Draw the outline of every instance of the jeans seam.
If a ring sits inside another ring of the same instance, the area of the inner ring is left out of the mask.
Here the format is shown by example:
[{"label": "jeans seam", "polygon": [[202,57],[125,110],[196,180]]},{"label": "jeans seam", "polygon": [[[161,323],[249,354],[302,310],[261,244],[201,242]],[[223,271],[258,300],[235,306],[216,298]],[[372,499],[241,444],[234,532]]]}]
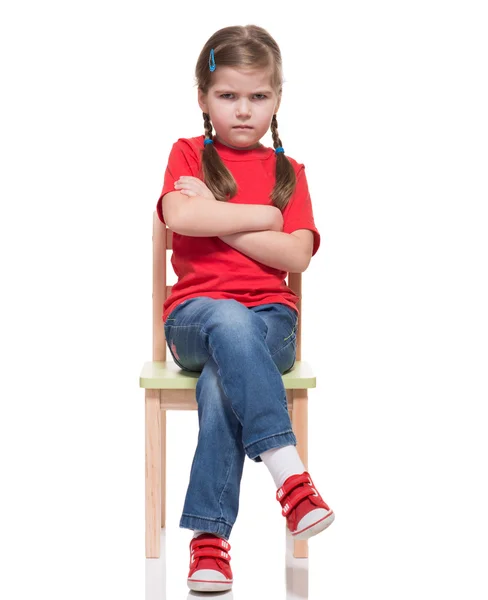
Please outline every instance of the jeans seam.
[{"label": "jeans seam", "polygon": [[297,328],[298,320],[295,324],[293,329],[290,335],[285,338],[284,337],[284,342],[285,341],[295,334],[296,328]]},{"label": "jeans seam", "polygon": [[235,447],[232,455],[232,459],[230,464],[224,485],[221,493],[219,499],[219,505],[221,512],[221,518],[225,520],[223,514],[221,501],[229,480],[230,474],[235,461]]},{"label": "jeans seam", "polygon": [[276,354],[280,352],[286,348],[292,343],[295,338],[293,338],[286,344],[277,350],[272,354],[269,355],[272,357],[276,355]]}]

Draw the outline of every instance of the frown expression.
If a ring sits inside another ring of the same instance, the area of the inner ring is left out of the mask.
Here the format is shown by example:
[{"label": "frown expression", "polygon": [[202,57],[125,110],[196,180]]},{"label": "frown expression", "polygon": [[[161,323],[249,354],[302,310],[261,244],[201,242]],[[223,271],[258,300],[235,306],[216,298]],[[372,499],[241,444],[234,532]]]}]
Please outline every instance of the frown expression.
[{"label": "frown expression", "polygon": [[202,111],[209,114],[218,140],[229,147],[237,149],[250,149],[260,146],[259,142],[269,129],[273,115],[277,113],[280,103],[280,99],[270,84],[270,70],[244,70],[226,66],[218,67],[212,75],[212,83],[206,96],[198,89],[198,101]]}]

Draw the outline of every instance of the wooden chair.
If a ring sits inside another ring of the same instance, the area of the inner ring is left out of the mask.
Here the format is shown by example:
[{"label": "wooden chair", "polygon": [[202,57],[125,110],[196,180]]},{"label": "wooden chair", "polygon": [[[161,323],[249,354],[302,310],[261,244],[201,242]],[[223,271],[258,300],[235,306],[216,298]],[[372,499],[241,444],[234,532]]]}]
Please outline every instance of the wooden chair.
[{"label": "wooden chair", "polygon": [[[166,269],[166,250],[172,250],[172,233],[159,219],[155,210],[153,219],[153,360],[144,364],[140,377],[140,387],[145,388],[146,509],[146,558],[160,558],[160,529],[165,526],[166,492],[166,410],[197,410],[195,390],[199,374],[186,372],[180,369],[172,359],[166,361],[166,344],[162,314],[163,303],[171,291],[171,286],[167,286]],[[300,299],[298,303],[299,317],[297,331],[296,363],[291,371],[282,376],[288,400],[288,407],[297,441],[297,449],[304,465],[308,470],[308,388],[316,388],[316,379],[310,366],[301,359],[301,273],[289,273],[287,283]],[[308,540],[295,540],[294,545],[294,558],[308,558]]]}]

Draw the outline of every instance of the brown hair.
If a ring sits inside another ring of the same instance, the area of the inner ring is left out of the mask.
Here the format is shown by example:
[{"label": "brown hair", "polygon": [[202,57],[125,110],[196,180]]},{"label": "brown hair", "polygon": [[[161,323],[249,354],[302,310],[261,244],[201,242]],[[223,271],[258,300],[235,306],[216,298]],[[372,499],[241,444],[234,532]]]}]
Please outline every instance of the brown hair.
[{"label": "brown hair", "polygon": [[[271,69],[271,85],[280,98],[282,93],[282,64],[279,46],[266,30],[256,25],[232,26],[221,29],[214,33],[205,44],[199,56],[195,71],[196,86],[206,95],[212,83],[212,76],[209,67],[210,50],[213,49],[216,67],[220,65],[241,68]],[[205,183],[218,201],[226,201],[237,194],[237,184],[232,174],[224,164],[213,143],[207,143],[202,150],[202,170]],[[270,196],[274,205],[281,210],[285,208],[296,186],[296,176],[293,166],[284,153],[280,152],[276,156],[275,184]],[[278,121],[275,113],[271,123],[271,132],[275,149],[282,145],[278,132]],[[206,139],[213,139],[210,117],[205,111],[203,114]]]}]

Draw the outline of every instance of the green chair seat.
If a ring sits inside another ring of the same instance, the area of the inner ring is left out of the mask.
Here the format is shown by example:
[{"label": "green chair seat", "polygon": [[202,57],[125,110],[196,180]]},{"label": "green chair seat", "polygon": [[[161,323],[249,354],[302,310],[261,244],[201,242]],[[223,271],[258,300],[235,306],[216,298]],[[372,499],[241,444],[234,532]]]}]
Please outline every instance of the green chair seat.
[{"label": "green chair seat", "polygon": [[[189,389],[196,388],[197,383],[200,373],[183,371],[174,361],[170,360],[161,362],[146,362],[144,365],[140,375],[140,387],[147,389]],[[282,376],[285,389],[297,389],[312,388],[316,387],[316,378],[310,365],[305,361],[296,361],[292,370]]]}]

